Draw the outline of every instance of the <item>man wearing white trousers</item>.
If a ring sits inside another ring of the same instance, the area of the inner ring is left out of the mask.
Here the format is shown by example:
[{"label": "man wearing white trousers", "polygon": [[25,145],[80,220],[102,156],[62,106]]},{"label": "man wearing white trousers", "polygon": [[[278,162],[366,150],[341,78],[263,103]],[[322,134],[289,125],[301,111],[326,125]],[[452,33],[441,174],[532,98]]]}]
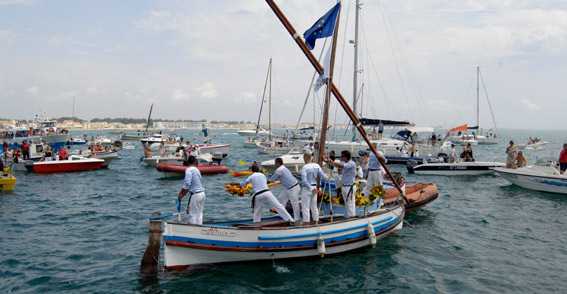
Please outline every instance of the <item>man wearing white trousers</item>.
[{"label": "man wearing white trousers", "polygon": [[292,174],[287,167],[284,166],[282,158],[275,158],[275,163],[276,169],[274,173],[270,178],[268,182],[269,183],[275,182],[279,180],[284,188],[277,198],[280,203],[285,207],[288,201],[290,201],[292,206],[295,220],[299,220],[301,216],[301,213],[299,205],[299,196],[300,188],[297,180]]},{"label": "man wearing white trousers", "polygon": [[[380,161],[387,162],[382,152],[378,151],[377,152],[380,160],[378,158],[374,153],[370,152],[369,162],[369,166],[367,182],[366,188],[364,189],[363,193],[367,198],[370,193],[375,185],[383,185],[383,169]],[[376,145],[375,146],[376,149]]]},{"label": "man wearing white trousers", "polygon": [[180,213],[181,204],[181,200],[189,191],[190,195],[187,206],[188,220],[189,224],[196,224],[201,225],[203,221],[203,212],[205,200],[205,191],[200,171],[195,167],[197,161],[194,156],[189,156],[188,160],[189,166],[185,171],[185,175],[183,187],[182,187],[177,198],[177,209]]},{"label": "man wearing white trousers", "polygon": [[246,186],[246,185],[251,183],[253,186],[252,206],[253,210],[253,222],[260,222],[261,220],[262,207],[264,202],[268,202],[268,204],[276,210],[278,214],[283,220],[287,221],[294,222],[294,220],[291,216],[286,210],[284,206],[278,201],[269,189],[267,183],[267,179],[265,175],[261,172],[259,166],[255,165],[251,167],[253,174],[248,177],[245,181],[240,183],[241,188]]},{"label": "man wearing white trousers", "polygon": [[312,161],[312,155],[310,152],[306,152],[303,157],[305,164],[301,171],[301,176],[303,189],[301,194],[302,208],[303,222],[306,224],[310,222],[310,218],[311,216],[316,223],[319,218],[319,213],[317,205],[317,198],[318,194],[317,185],[317,175],[322,179],[327,180],[328,176],[323,172],[320,166]]},{"label": "man wearing white trousers", "polygon": [[345,202],[345,206],[347,213],[347,217],[352,217],[356,216],[355,205],[356,184],[355,183],[357,172],[357,168],[356,163],[352,160],[352,156],[350,152],[344,149],[341,153],[341,162],[335,162],[328,158],[325,158],[325,161],[338,167],[338,168],[342,168],[342,178],[341,176],[342,190],[341,188],[342,197]]}]

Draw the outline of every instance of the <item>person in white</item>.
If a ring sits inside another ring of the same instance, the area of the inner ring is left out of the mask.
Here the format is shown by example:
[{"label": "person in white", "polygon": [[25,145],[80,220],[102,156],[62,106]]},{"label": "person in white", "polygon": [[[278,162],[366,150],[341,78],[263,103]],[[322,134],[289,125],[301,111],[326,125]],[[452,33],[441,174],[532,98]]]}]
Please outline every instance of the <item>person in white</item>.
[{"label": "person in white", "polygon": [[323,172],[320,166],[312,161],[312,155],[310,152],[306,152],[303,156],[305,164],[301,170],[301,176],[303,189],[301,194],[303,223],[309,223],[311,216],[316,223],[319,218],[319,213],[317,205],[317,198],[318,194],[317,183],[317,176],[324,180],[328,180],[328,176]]},{"label": "person in white", "polygon": [[370,195],[371,190],[373,189],[375,185],[383,185],[383,169],[381,163],[381,161],[385,163],[386,159],[381,151],[377,151],[378,157],[379,155],[380,161],[374,153],[370,152],[369,163],[369,168],[367,180],[367,184],[363,192],[363,195]]},{"label": "person in white", "polygon": [[355,205],[355,201],[356,187],[355,182],[357,174],[357,168],[356,164],[352,159],[351,153],[345,149],[341,153],[341,162],[335,162],[328,158],[325,158],[325,161],[330,164],[332,164],[342,169],[342,175],[341,179],[342,187],[342,196],[345,202],[345,207],[347,211],[347,217],[352,217],[356,216]]},{"label": "person in white", "polygon": [[[247,178],[244,182],[238,183],[242,188],[249,184],[253,185],[252,191],[253,191],[252,201],[253,213],[253,222],[260,222],[261,220],[262,207],[264,202],[268,202],[268,204],[276,210],[278,214],[283,220],[293,222],[295,221],[291,216],[286,210],[284,206],[278,201],[269,189],[267,183],[267,179],[265,175],[261,172],[259,166],[256,165],[251,168],[253,173]],[[236,183],[232,182],[231,184]]]},{"label": "person in white", "polygon": [[306,151],[304,152],[308,152],[313,153],[314,151],[313,143],[311,143],[313,142],[309,143],[309,145],[306,144],[303,149]]},{"label": "person in white", "polygon": [[295,220],[300,219],[301,215],[299,204],[299,196],[300,188],[299,184],[297,180],[292,174],[289,169],[284,166],[282,158],[277,157],[275,161],[276,170],[269,180],[268,183],[276,182],[278,180],[280,181],[284,188],[280,194],[277,198],[280,203],[285,207],[285,206],[289,200],[292,206]]},{"label": "person in white", "polygon": [[451,149],[449,155],[449,162],[452,163],[456,162],[458,160],[458,156],[456,151],[455,148],[455,144],[451,144]]},{"label": "person in white", "polygon": [[177,210],[180,212],[182,198],[189,192],[190,196],[188,202],[187,210],[188,216],[188,222],[191,224],[196,224],[201,225],[203,221],[203,211],[205,200],[205,190],[200,171],[195,167],[197,160],[193,155],[188,158],[189,167],[185,171],[184,184],[178,195]]}]

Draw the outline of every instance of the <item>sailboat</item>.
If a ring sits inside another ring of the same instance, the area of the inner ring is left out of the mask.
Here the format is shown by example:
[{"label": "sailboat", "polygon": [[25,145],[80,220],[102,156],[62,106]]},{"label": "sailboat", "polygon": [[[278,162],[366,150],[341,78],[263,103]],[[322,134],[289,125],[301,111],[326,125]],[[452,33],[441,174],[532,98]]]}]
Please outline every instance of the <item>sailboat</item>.
[{"label": "sailboat", "polygon": [[[465,125],[464,131],[471,130],[475,130],[471,134],[463,133],[451,136],[447,140],[458,143],[471,143],[471,145],[480,144],[499,144],[499,137],[497,134],[497,130],[495,125],[495,133],[491,129],[483,134],[482,135],[479,122],[480,106],[480,82],[481,78],[480,67],[477,67],[476,74],[476,126],[469,127]],[[487,96],[488,103],[491,113],[493,121],[495,122],[490,103]],[[456,130],[454,129],[448,132]]]},{"label": "sailboat", "polygon": [[[255,223],[250,220],[240,220],[216,222],[204,222],[202,226],[178,222],[168,222],[164,224],[163,238],[164,268],[169,269],[183,269],[195,264],[210,263],[222,263],[261,260],[292,259],[321,256],[344,253],[365,247],[375,247],[377,242],[393,232],[402,228],[405,209],[401,201],[395,201],[373,211],[367,211],[362,215],[348,218],[343,215],[328,215],[320,217],[318,222],[293,225],[277,217],[268,218]],[[325,99],[324,116],[321,129],[321,141],[323,146],[325,141],[330,95],[331,91],[335,96],[373,152],[377,150],[372,146],[357,118],[333,83],[329,78],[327,94]],[[292,36],[296,35],[295,30],[272,0],[266,1]],[[323,69],[301,38],[294,38],[297,43],[316,69],[320,73]],[[151,217],[154,221],[170,215]],[[340,10],[340,2],[333,9]],[[339,14],[337,10],[336,23],[337,27]],[[333,20],[334,32],[338,31]],[[318,156],[320,163],[322,156]],[[333,38],[336,40],[336,33]]]},{"label": "sailboat", "polygon": [[137,132],[126,133],[122,134],[121,139],[126,140],[140,140],[147,139],[148,137],[148,129],[150,121],[152,111],[153,107],[153,102],[150,108],[148,117],[146,127],[144,132],[139,131]]},{"label": "sailboat", "polygon": [[266,141],[262,141],[255,143],[261,153],[273,155],[282,155],[288,153],[293,147],[286,139],[278,140],[277,141],[271,132],[271,92],[272,88],[271,84],[272,78],[272,59],[270,58],[268,74],[269,74],[269,107],[268,140]]}]

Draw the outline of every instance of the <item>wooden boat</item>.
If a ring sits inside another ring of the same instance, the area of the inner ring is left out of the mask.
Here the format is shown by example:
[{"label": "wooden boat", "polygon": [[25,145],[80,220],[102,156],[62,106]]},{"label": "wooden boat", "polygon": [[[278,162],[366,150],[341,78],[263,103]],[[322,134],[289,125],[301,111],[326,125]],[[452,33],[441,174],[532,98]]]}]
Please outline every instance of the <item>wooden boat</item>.
[{"label": "wooden boat", "polygon": [[495,172],[513,184],[528,189],[553,193],[567,194],[567,174],[561,174],[557,167],[557,165],[554,161],[543,159],[528,167],[514,169],[506,168],[496,168]]},{"label": "wooden boat", "polygon": [[[405,188],[405,199],[403,199],[403,203],[407,212],[411,211],[416,210],[428,204],[438,198],[438,189],[435,183],[429,182],[424,182],[411,185],[407,185]],[[387,189],[384,201],[384,203],[389,203],[397,201],[399,198],[399,192],[395,189]]]},{"label": "wooden boat", "polygon": [[[197,264],[244,262],[259,260],[271,261],[277,259],[299,259],[344,253],[371,246],[375,248],[377,241],[402,228],[405,209],[399,202],[394,202],[374,211],[348,218],[340,215],[326,216],[320,217],[318,223],[308,223],[296,224],[276,218],[263,219],[255,223],[250,220],[242,220],[215,222],[205,222],[201,225],[176,222],[166,222],[162,233],[164,248],[164,269],[181,269]],[[371,145],[361,124],[331,80],[329,87],[375,155],[377,150]],[[322,68],[301,38],[294,38],[320,73]],[[294,30],[272,0],[268,0],[269,5],[285,24],[290,34],[294,35]],[[156,260],[154,252],[159,256],[159,246],[149,246],[146,252],[149,259]],[[325,118],[322,125],[321,149],[324,150],[327,123]],[[336,17],[341,4],[339,3],[327,14]],[[172,215],[151,217],[151,221]],[[324,108],[328,110],[328,96]],[[334,21],[328,21],[327,24],[334,25]],[[318,29],[314,25],[313,30]]]},{"label": "wooden boat", "polygon": [[31,161],[26,161],[25,166],[28,171],[32,171],[36,173],[46,173],[69,172],[91,170],[97,169],[101,168],[105,161],[103,159],[87,158],[80,156],[72,155],[69,160],[47,161],[39,161],[35,162]]},{"label": "wooden boat", "polygon": [[1,175],[0,176],[0,191],[10,190],[14,190],[14,187],[16,182],[16,178],[13,176],[10,168],[4,168]]},{"label": "wooden boat", "polygon": [[[184,175],[186,170],[188,166],[169,164],[159,163],[156,167],[157,170],[164,173],[167,176],[175,176]],[[195,167],[203,174],[212,174],[227,173],[230,169],[224,165],[199,165]]]},{"label": "wooden boat", "polygon": [[418,164],[414,161],[410,161],[407,165],[408,173],[436,175],[475,175],[490,174],[494,173],[494,168],[501,167],[505,167],[506,163],[496,162],[481,162],[477,161],[471,162],[439,163],[434,163]]}]

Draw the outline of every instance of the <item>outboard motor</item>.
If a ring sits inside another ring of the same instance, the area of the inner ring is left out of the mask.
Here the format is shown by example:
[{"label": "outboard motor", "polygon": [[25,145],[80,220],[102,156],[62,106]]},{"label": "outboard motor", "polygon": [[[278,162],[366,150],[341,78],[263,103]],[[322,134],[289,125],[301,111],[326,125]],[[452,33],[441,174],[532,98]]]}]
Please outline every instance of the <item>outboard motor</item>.
[{"label": "outboard motor", "polygon": [[222,152],[214,152],[212,155],[212,159],[214,164],[219,165],[220,165],[221,160],[223,159],[223,155]]},{"label": "outboard motor", "polygon": [[33,172],[34,170],[34,162],[30,160],[29,160],[25,162],[25,167],[29,172]]},{"label": "outboard motor", "polygon": [[443,163],[447,163],[449,162],[449,158],[448,154],[444,153],[438,153],[437,157],[439,158],[439,162]]},{"label": "outboard motor", "polygon": [[409,173],[412,174],[414,173],[414,169],[413,168],[418,165],[420,164],[415,160],[411,159],[409,161],[408,159],[407,165],[408,166],[406,166]]}]

